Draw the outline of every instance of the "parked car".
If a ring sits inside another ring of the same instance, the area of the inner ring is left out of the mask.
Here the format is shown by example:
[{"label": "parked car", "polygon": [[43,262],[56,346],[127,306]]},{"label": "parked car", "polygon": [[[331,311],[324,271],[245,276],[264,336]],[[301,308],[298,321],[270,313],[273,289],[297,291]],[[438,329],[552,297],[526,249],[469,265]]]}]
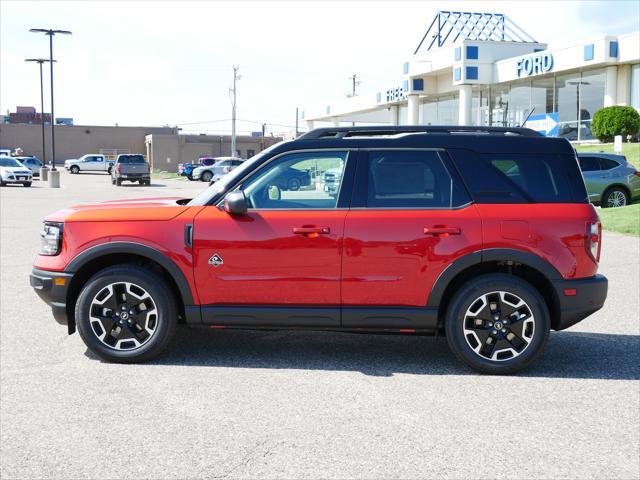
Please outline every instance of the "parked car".
[{"label": "parked car", "polygon": [[192,175],[192,170],[200,166],[211,166],[217,161],[215,157],[200,157],[197,163],[178,163],[178,175],[182,176],[186,176],[189,180],[193,180]]},{"label": "parked car", "polygon": [[11,149],[0,148],[0,156],[6,156],[10,157],[12,153]]},{"label": "parked car", "polygon": [[[596,209],[590,204],[572,145],[564,139],[541,136],[530,129],[489,127],[384,127],[317,128],[295,140],[267,148],[194,198],[159,198],[101,203],[58,211],[45,218],[42,242],[30,279],[32,287],[52,308],[54,316],[72,332],[77,328],[89,350],[112,362],[139,362],[155,357],[166,347],[179,323],[195,326],[418,334],[444,334],[451,349],[464,363],[481,372],[504,375],[527,367],[540,355],[551,330],[565,330],[604,306],[608,279],[597,274],[601,245],[601,228]],[[319,183],[299,191],[281,191],[282,177],[290,170],[331,163],[325,168],[341,168],[339,195],[330,196]]]},{"label": "parked car", "polygon": [[279,174],[277,185],[281,191],[297,191],[304,187],[311,185],[311,176],[309,170],[296,168],[287,168]]},{"label": "parked car", "polygon": [[14,158],[7,156],[0,156],[0,186],[4,186],[8,184],[20,184],[26,187],[30,187],[32,184],[32,172],[18,161]]},{"label": "parked car", "polygon": [[605,208],[625,206],[640,198],[640,173],[633,165],[629,164],[625,156],[605,153],[588,153],[578,153],[578,158],[590,201]]},{"label": "parked car", "polygon": [[139,154],[120,154],[117,157],[114,167],[111,172],[111,181],[113,185],[120,186],[123,181],[137,182],[141,185],[150,185],[151,181],[150,174],[150,168],[143,155]]},{"label": "parked car", "polygon": [[107,159],[104,155],[96,154],[88,154],[76,159],[65,160],[64,165],[66,170],[73,174],[77,174],[81,172],[105,172],[111,174],[111,172],[114,162]]},{"label": "parked car", "polygon": [[341,183],[342,168],[330,168],[325,171],[323,176],[324,184],[324,191],[328,193],[332,196],[337,196],[339,187]]},{"label": "parked car", "polygon": [[22,156],[18,157],[13,157],[16,159],[23,165],[28,168],[32,173],[33,178],[40,176],[40,169],[43,165],[41,161],[37,157],[33,156]]},{"label": "parked car", "polygon": [[210,166],[203,166],[195,168],[192,173],[192,180],[199,180],[206,182],[217,181],[235,168],[241,165],[244,161],[243,159],[234,157],[217,157],[215,163]]}]

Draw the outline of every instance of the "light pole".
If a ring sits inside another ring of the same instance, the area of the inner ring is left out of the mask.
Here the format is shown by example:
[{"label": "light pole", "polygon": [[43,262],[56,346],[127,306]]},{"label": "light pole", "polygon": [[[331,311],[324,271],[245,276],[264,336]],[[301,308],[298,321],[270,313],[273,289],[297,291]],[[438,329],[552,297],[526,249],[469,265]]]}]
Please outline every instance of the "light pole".
[{"label": "light pole", "polygon": [[34,62],[39,64],[40,78],[41,113],[42,139],[42,166],[41,170],[40,175],[41,180],[47,180],[46,158],[45,135],[44,105],[43,88],[43,62],[49,62],[50,60],[39,58],[35,59],[25,59],[25,62]]},{"label": "light pole", "polygon": [[52,156],[52,172],[49,181],[51,186],[55,188],[59,188],[59,174],[56,170],[55,163],[55,143],[54,128],[55,124],[54,105],[53,59],[53,36],[56,34],[65,34],[70,35],[72,32],[64,30],[44,29],[30,29],[30,32],[39,33],[43,33],[49,36],[50,57],[49,61],[50,65],[50,75],[51,97],[51,134]]},{"label": "light pole", "polygon": [[232,97],[232,127],[231,150],[231,156],[234,157],[236,156],[236,88],[237,80],[240,80],[241,76],[238,74],[239,66],[233,66],[233,88],[231,89]]}]

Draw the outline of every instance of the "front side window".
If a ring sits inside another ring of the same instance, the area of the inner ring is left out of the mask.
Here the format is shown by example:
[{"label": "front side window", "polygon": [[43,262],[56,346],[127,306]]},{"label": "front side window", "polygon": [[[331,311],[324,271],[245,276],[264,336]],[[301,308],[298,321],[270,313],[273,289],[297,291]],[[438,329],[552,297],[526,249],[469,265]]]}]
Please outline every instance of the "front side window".
[{"label": "front side window", "polygon": [[466,203],[464,199],[465,195],[449,173],[438,152],[417,150],[413,151],[397,150],[399,151],[370,151],[366,162],[367,170],[366,207],[371,208],[450,208]]},{"label": "front side window", "polygon": [[[287,154],[269,163],[241,186],[247,199],[250,208],[259,209],[331,209],[336,207],[347,156],[347,152],[332,152],[308,152]],[[326,171],[331,173],[331,181],[324,180]]]}]

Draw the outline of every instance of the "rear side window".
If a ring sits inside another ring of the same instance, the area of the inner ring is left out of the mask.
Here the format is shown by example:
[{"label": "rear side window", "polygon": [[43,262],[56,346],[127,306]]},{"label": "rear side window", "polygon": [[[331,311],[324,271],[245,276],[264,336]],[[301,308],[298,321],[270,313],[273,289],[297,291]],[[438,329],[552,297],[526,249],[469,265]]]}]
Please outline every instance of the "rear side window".
[{"label": "rear side window", "polygon": [[476,203],[584,203],[588,201],[583,179],[574,156],[569,155],[516,153],[510,154],[485,154],[477,155],[468,151],[457,150],[452,153],[466,183]]},{"label": "rear side window", "polygon": [[451,175],[438,153],[434,151],[412,150],[390,150],[388,151],[369,151],[360,162],[358,178],[366,181],[360,181],[355,197],[354,206],[373,208],[451,208],[463,205],[470,201],[458,178]]},{"label": "rear side window", "polygon": [[602,167],[603,170],[609,170],[617,167],[621,165],[620,164],[614,160],[606,158],[601,157],[600,160]]}]

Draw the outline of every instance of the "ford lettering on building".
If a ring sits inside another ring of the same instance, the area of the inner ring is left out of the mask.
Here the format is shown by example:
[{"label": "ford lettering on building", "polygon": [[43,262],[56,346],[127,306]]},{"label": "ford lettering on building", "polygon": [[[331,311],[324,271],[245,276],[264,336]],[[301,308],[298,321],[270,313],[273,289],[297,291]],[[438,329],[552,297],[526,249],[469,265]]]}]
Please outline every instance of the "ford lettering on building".
[{"label": "ford lettering on building", "polygon": [[521,59],[517,62],[517,72],[519,77],[538,74],[545,73],[551,70],[553,66],[553,57],[551,53],[548,52],[525,57]]}]

